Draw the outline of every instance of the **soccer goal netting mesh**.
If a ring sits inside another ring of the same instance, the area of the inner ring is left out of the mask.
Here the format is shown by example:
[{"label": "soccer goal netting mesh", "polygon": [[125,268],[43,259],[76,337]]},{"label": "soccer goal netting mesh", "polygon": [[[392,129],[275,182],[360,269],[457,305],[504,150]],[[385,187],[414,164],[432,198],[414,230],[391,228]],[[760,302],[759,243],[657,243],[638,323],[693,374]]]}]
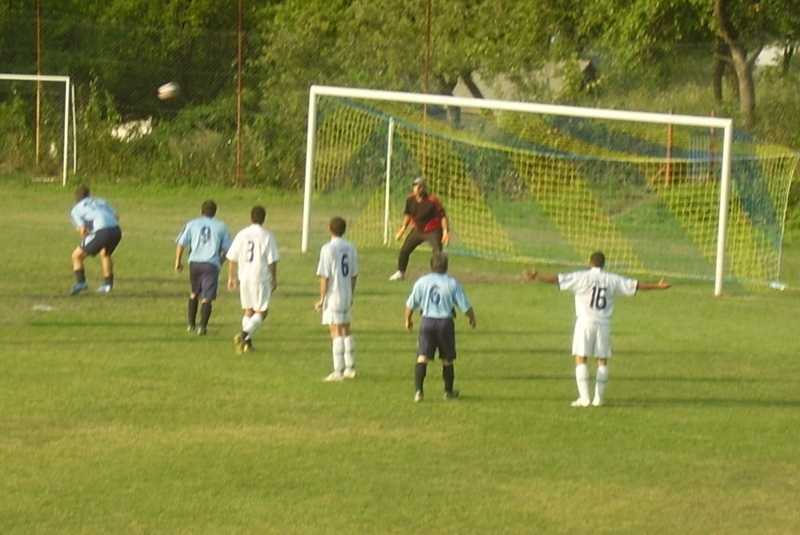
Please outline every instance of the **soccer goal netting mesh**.
[{"label": "soccer goal netting mesh", "polygon": [[[448,213],[452,231],[449,252],[512,261],[584,266],[591,251],[603,250],[613,270],[656,276],[715,280],[721,200],[722,133],[712,128],[573,117],[498,110],[457,110],[411,103],[318,95],[316,103],[312,154],[313,172],[313,205],[328,196],[348,219],[348,237],[361,247],[388,244],[401,220],[404,201],[416,176],[425,175],[429,190],[440,198]],[[778,280],[785,210],[798,155],[786,149],[735,137],[730,162],[730,181],[724,271],[724,280],[759,285]]]}]

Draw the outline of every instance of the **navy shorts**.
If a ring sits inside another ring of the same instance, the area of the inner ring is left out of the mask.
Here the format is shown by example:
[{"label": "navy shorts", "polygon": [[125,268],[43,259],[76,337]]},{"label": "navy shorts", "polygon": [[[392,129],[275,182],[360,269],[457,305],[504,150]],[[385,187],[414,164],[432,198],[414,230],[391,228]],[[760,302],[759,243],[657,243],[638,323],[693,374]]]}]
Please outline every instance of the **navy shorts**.
[{"label": "navy shorts", "polygon": [[201,300],[214,300],[217,296],[219,276],[220,270],[214,264],[202,262],[190,262],[190,277],[191,293]]},{"label": "navy shorts", "polygon": [[455,323],[452,318],[427,318],[423,317],[420,325],[417,355],[423,355],[430,360],[433,360],[438,349],[439,359],[452,361],[456,359],[456,348]]},{"label": "navy shorts", "polygon": [[94,257],[102,250],[106,249],[106,254],[110,255],[114,252],[121,240],[122,234],[119,226],[97,230],[85,238],[80,245],[81,249],[88,255]]}]

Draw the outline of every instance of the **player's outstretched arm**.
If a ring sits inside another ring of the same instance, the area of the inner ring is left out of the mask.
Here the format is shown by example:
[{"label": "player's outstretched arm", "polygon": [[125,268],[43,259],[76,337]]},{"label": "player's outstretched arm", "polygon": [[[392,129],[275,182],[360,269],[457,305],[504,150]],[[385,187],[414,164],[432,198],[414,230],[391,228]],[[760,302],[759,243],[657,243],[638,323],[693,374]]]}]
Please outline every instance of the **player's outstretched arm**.
[{"label": "player's outstretched arm", "polygon": [[637,290],[645,290],[664,289],[671,288],[672,284],[662,279],[657,283],[647,283],[639,281],[637,283]]},{"label": "player's outstretched arm", "polygon": [[535,280],[550,283],[558,283],[558,276],[539,273],[535,268],[523,271],[524,277],[528,280]]}]

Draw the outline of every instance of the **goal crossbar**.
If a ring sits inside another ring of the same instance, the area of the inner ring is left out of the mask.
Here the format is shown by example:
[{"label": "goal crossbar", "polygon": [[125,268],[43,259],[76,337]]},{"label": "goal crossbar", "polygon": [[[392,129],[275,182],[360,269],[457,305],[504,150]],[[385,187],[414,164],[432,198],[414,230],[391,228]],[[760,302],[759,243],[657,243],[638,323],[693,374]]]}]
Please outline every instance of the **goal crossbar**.
[{"label": "goal crossbar", "polygon": [[308,248],[312,193],[314,186],[314,164],[316,144],[317,106],[319,97],[323,96],[445,106],[450,107],[483,109],[617,121],[627,121],[712,128],[721,130],[723,134],[720,174],[720,191],[718,217],[714,294],[718,296],[722,294],[724,275],[727,221],[730,198],[731,157],[733,146],[733,122],[731,118],[710,117],[565,106],[535,103],[492,100],[401,92],[314,85],[310,89],[307,134],[301,251],[306,252]]}]

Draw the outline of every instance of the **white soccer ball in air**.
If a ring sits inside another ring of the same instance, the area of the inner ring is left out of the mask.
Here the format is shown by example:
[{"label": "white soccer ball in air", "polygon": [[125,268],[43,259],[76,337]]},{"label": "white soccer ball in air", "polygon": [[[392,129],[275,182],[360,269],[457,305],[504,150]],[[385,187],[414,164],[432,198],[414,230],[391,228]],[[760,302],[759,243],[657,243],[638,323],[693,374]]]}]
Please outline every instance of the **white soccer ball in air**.
[{"label": "white soccer ball in air", "polygon": [[177,83],[173,82],[169,82],[162,85],[158,88],[158,98],[161,100],[167,100],[175,98],[179,96],[181,91],[180,87]]}]

